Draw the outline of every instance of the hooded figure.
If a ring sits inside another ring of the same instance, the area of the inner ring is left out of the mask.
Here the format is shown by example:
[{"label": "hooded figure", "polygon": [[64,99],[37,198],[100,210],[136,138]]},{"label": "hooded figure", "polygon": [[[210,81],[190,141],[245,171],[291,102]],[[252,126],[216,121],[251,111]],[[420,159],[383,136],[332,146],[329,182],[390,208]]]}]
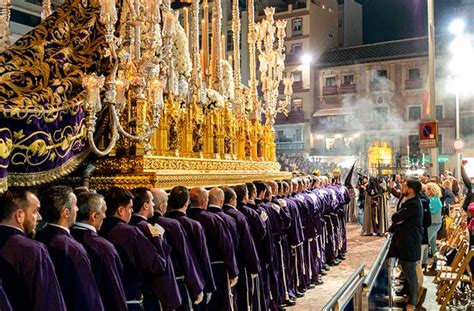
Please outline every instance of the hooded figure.
[{"label": "hooded figure", "polygon": [[362,228],[362,235],[370,235],[375,234],[382,235],[387,231],[388,227],[388,222],[387,199],[383,189],[380,185],[379,181],[375,177],[371,177],[368,184],[367,189],[364,205],[364,214]]},{"label": "hooded figure", "polygon": [[350,201],[346,210],[346,221],[351,222],[357,222],[358,220],[358,213],[357,202],[355,198],[355,193],[354,188],[352,184],[353,173],[354,171],[355,165],[357,161],[355,161],[350,170],[344,181],[344,186],[348,189],[350,197]]}]

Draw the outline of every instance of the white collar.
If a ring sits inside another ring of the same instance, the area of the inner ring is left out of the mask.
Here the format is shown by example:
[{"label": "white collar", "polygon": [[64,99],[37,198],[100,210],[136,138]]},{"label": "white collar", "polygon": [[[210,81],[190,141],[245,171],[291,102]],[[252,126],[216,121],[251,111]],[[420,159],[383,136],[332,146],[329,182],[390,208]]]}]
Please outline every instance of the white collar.
[{"label": "white collar", "polygon": [[93,226],[89,224],[80,222],[78,222],[73,226],[77,228],[77,229],[84,230],[90,230],[96,233],[97,233],[97,229]]},{"label": "white collar", "polygon": [[23,233],[25,232],[20,228],[15,226],[4,224],[0,224],[0,226],[3,226],[13,228],[18,230],[22,232]]},{"label": "white collar", "polygon": [[64,230],[68,233],[70,234],[70,232],[69,228],[67,228],[63,226],[57,224],[49,223],[47,224],[53,226],[60,228]]}]

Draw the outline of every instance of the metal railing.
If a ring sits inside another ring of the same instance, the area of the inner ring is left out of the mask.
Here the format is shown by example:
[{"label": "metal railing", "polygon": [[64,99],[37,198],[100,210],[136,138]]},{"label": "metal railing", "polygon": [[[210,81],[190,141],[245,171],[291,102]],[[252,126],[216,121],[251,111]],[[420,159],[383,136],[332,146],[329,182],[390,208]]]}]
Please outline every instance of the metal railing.
[{"label": "metal railing", "polygon": [[[388,267],[387,261],[386,261],[392,238],[390,234],[386,239],[375,261],[367,275],[364,274],[364,270],[365,264],[361,264],[357,269],[323,308],[322,311],[336,311],[343,310],[352,302],[352,310],[369,310],[370,302],[370,296],[379,275],[383,269]],[[389,306],[392,307],[391,286],[390,280],[387,285],[389,289]]]},{"label": "metal railing", "polygon": [[[385,241],[379,254],[369,272],[365,278],[363,282],[362,299],[362,304],[363,310],[369,310],[369,298],[376,281],[377,277],[383,268],[387,268],[387,261],[386,261],[392,239],[392,235],[388,235]],[[389,306],[392,307],[392,302],[391,295],[387,295],[389,296]],[[388,284],[389,289],[389,293],[391,293],[391,283],[389,280]]]},{"label": "metal railing", "polygon": [[343,285],[332,298],[323,308],[322,311],[339,310],[343,310],[352,300],[354,305],[354,310],[361,309],[355,307],[361,305],[361,299],[362,285],[364,278],[364,270],[365,264],[361,264],[357,269],[351,276]]}]

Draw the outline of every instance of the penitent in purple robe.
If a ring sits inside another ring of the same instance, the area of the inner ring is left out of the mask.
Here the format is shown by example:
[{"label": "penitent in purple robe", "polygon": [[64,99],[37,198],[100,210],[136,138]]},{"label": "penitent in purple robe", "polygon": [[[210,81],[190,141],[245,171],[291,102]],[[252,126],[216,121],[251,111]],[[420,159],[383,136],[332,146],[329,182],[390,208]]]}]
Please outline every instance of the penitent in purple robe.
[{"label": "penitent in purple robe", "polygon": [[68,311],[97,310],[104,310],[100,295],[92,272],[90,260],[86,251],[82,245],[74,239],[66,229],[53,225],[49,224],[37,233],[35,238],[46,245],[52,261],[63,293]]},{"label": "penitent in purple robe", "polygon": [[105,310],[128,311],[126,303],[125,293],[123,287],[121,277],[123,266],[117,251],[111,243],[98,235],[96,231],[86,227],[82,223],[78,223],[71,228],[71,234],[76,240],[84,246],[89,256],[93,273],[100,293]]},{"label": "penitent in purple robe", "polygon": [[107,217],[104,221],[99,234],[114,245],[121,259],[123,266],[122,282],[128,303],[129,310],[142,310],[141,305],[135,302],[142,300],[143,294],[142,290],[145,276],[150,275],[157,275],[163,272],[166,268],[166,264],[165,260],[161,255],[157,253],[153,245],[137,227],[129,225],[122,220],[116,217]]},{"label": "penitent in purple robe", "polygon": [[239,248],[237,250],[237,260],[239,267],[240,274],[239,276],[239,280],[236,286],[237,296],[237,310],[248,310],[252,308],[251,292],[252,288],[251,275],[257,275],[261,272],[260,264],[254,241],[246,217],[242,213],[232,206],[228,205],[224,205],[223,209],[225,213],[234,219],[240,238]]},{"label": "penitent in purple robe", "polygon": [[155,212],[153,217],[148,220],[152,225],[157,224],[161,225],[166,230],[164,236],[165,240],[171,248],[171,257],[178,284],[182,299],[182,304],[179,310],[192,310],[193,303],[197,298],[199,294],[203,291],[204,283],[200,274],[197,269],[197,262],[184,229],[178,221],[174,219],[164,217],[159,213]]},{"label": "penitent in purple robe", "polygon": [[[207,242],[204,230],[200,223],[186,216],[184,212],[175,210],[171,210],[166,216],[177,220],[181,224],[185,231],[197,261],[197,268],[203,278],[204,284],[204,293],[213,293],[216,289],[212,272],[211,264],[207,247]],[[205,304],[204,301],[201,305]]]},{"label": "penitent in purple robe", "polygon": [[233,240],[223,220],[215,214],[206,211],[197,207],[192,207],[187,209],[187,215],[201,224],[205,231],[207,242],[207,246],[211,263],[216,288],[216,292],[214,292],[208,305],[208,310],[214,310],[227,311],[232,310],[231,305],[231,290],[229,287],[229,278],[235,278],[239,273],[236,261]]},{"label": "penitent in purple robe", "polygon": [[0,277],[3,281],[3,290],[7,296],[13,310],[32,310],[36,311],[49,310],[56,310],[61,311],[66,310],[66,306],[63,297],[58,280],[54,271],[54,267],[46,248],[42,243],[27,238],[23,232],[17,228],[0,225]]},{"label": "penitent in purple robe", "polygon": [[166,265],[165,270],[157,275],[146,275],[144,285],[144,305],[145,311],[172,310],[179,308],[182,304],[182,298],[179,290],[173,265],[170,254],[171,250],[170,246],[165,242],[162,236],[156,234],[156,231],[144,216],[136,215],[132,215],[129,224],[138,228],[150,242],[154,247],[155,252],[164,258]]}]

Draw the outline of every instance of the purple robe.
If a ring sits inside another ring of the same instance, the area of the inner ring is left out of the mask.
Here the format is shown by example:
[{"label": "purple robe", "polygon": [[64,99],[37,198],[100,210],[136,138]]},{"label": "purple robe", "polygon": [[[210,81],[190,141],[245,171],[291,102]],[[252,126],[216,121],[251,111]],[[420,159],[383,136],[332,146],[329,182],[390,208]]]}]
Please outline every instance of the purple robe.
[{"label": "purple robe", "polygon": [[92,271],[100,293],[105,310],[128,311],[126,303],[125,293],[123,287],[121,277],[123,266],[119,256],[113,245],[108,241],[98,235],[95,231],[76,224],[71,229],[71,233],[74,238],[84,246],[90,258]]},{"label": "purple robe", "polygon": [[6,294],[3,288],[2,281],[0,278],[0,310],[5,311],[13,311],[13,310]]},{"label": "purple robe", "polygon": [[215,310],[226,311],[231,310],[231,290],[229,287],[229,278],[235,278],[239,273],[235,256],[235,251],[232,238],[224,222],[221,218],[214,214],[197,207],[192,207],[187,209],[187,215],[201,224],[205,231],[208,249],[212,267],[216,290],[212,295],[211,299],[208,305],[208,310]]},{"label": "purple robe", "polygon": [[211,293],[216,290],[208,251],[207,246],[207,242],[204,230],[200,223],[186,216],[184,212],[174,210],[168,213],[167,216],[168,217],[178,220],[183,227],[189,240],[198,264],[197,269],[201,273],[204,283],[204,293]]},{"label": "purple robe", "polygon": [[65,311],[66,307],[58,280],[54,270],[54,267],[47,250],[43,244],[26,237],[22,231],[16,228],[0,225],[0,277],[3,281],[3,289],[11,305],[14,310],[26,310],[43,311],[52,310]]},{"label": "purple robe", "polygon": [[174,219],[164,217],[160,214],[155,212],[153,217],[148,220],[152,224],[159,224],[166,230],[164,236],[168,244],[171,248],[171,257],[178,284],[184,286],[180,286],[180,290],[182,298],[182,305],[179,310],[192,310],[192,304],[203,290],[204,284],[201,276],[197,269],[197,262],[184,229],[178,221]]},{"label": "purple robe", "polygon": [[49,224],[37,233],[35,238],[46,245],[55,269],[64,297],[66,304],[68,310],[75,310],[79,311],[86,310],[104,310],[100,295],[91,268],[90,260],[86,251],[83,246],[72,237],[69,232],[62,228]]},{"label": "purple robe", "polygon": [[[255,241],[258,254],[261,266],[261,273],[256,280],[255,284],[256,292],[255,298],[256,302],[252,306],[252,310],[268,310],[270,302],[270,267],[273,263],[274,258],[273,235],[270,219],[263,221],[262,222],[265,231],[264,235]],[[250,201],[247,204],[248,208],[258,214],[258,216],[261,220],[262,213],[267,211],[260,205],[261,201],[255,200],[258,202]]]},{"label": "purple robe", "polygon": [[252,306],[251,292],[252,288],[251,279],[252,274],[256,275],[261,271],[260,264],[254,241],[250,231],[249,225],[245,216],[235,208],[229,205],[224,205],[223,209],[226,214],[232,217],[235,221],[240,238],[239,248],[237,250],[237,260],[240,272],[239,281],[237,284],[237,304],[238,310],[247,310]]},{"label": "purple robe", "polygon": [[171,310],[179,308],[183,303],[183,298],[181,295],[171,257],[171,248],[162,237],[154,235],[151,228],[150,225],[144,216],[132,215],[129,224],[138,228],[152,244],[156,252],[165,260],[166,264],[165,270],[157,275],[148,275],[145,277],[144,292],[144,303],[145,311],[156,311],[160,310],[159,302],[161,304],[161,308],[165,310]]},{"label": "purple robe", "polygon": [[[143,285],[145,276],[156,276],[166,270],[166,261],[156,250],[153,245],[137,227],[129,225],[122,220],[116,217],[107,217],[104,221],[99,234],[114,245],[123,263],[123,267],[122,281],[127,301],[140,301],[143,296]],[[140,305],[136,303],[127,303],[129,308],[134,310],[141,309]]]}]

